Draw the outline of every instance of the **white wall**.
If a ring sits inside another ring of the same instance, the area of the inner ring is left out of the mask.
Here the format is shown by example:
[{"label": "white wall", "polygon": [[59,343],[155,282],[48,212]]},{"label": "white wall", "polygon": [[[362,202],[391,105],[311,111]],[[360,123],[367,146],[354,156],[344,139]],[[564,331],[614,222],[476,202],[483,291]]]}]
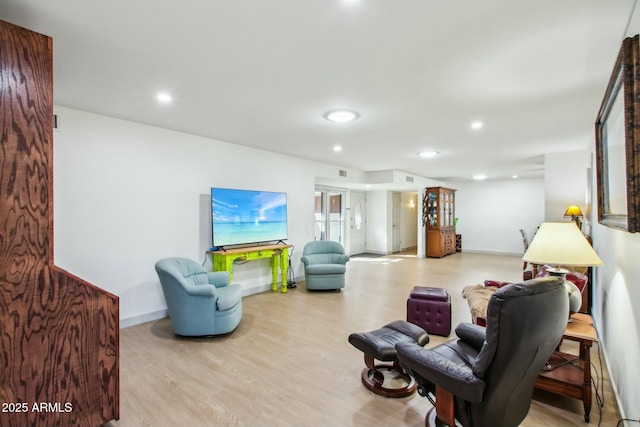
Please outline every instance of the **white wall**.
[{"label": "white wall", "polygon": [[640,233],[633,234],[599,225],[597,221],[593,227],[593,236],[594,248],[605,264],[594,268],[593,305],[592,312],[605,355],[612,382],[618,398],[623,416],[636,419],[640,418],[640,409],[637,403],[640,392],[640,373],[636,367],[640,358],[640,317],[637,313],[640,309],[640,264],[637,257],[640,252]]},{"label": "white wall", "polygon": [[569,220],[563,216],[566,209],[570,205],[578,205],[585,215],[586,183],[588,163],[587,150],[549,154],[545,155],[545,175],[544,179],[545,203],[545,221],[560,222]]},{"label": "white wall", "polygon": [[[202,261],[210,244],[210,222],[209,192],[212,186],[278,191],[285,191],[288,195],[289,243],[295,246],[292,263],[297,276],[303,275],[299,260],[304,243],[313,239],[313,196],[316,176],[338,176],[338,167],[318,163],[195,136],[55,106],[62,128],[54,134],[54,164],[55,260],[57,265],[119,296],[121,321],[124,326],[164,316],[166,306],[154,268],[155,261],[165,257],[180,256]],[[245,294],[269,289],[271,276],[268,260],[259,260],[234,267],[234,280],[243,285]],[[358,175],[357,171],[350,171],[350,175]]]},{"label": "white wall", "polygon": [[524,229],[530,238],[544,219],[544,185],[542,179],[517,179],[513,180],[450,183],[448,187],[456,189],[456,198],[455,215],[459,220],[455,231],[462,236],[462,252],[489,252],[522,256],[524,248],[519,229]]},{"label": "white wall", "polygon": [[[594,268],[593,299],[593,316],[608,366],[613,387],[618,399],[621,415],[627,418],[640,419],[640,409],[638,405],[638,397],[640,393],[640,371],[636,368],[640,359],[640,283],[640,265],[638,261],[640,252],[640,233],[630,233],[600,225],[597,221],[597,201],[595,177],[596,168],[594,164],[592,182],[593,191],[591,195],[594,206],[592,213],[592,235],[594,248],[603,260],[604,265]],[[636,7],[625,36],[632,36],[640,32],[640,11]],[[591,140],[589,147],[589,155],[593,155],[595,141]]]}]

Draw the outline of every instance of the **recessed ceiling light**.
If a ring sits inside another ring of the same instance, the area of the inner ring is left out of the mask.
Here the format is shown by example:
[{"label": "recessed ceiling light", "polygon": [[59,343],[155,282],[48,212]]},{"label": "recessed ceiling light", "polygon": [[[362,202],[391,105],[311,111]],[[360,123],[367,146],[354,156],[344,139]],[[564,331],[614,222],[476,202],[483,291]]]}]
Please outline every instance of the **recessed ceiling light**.
[{"label": "recessed ceiling light", "polygon": [[473,176],[474,181],[475,180],[483,180],[487,179],[487,175],[483,174],[477,174]]},{"label": "recessed ceiling light", "polygon": [[471,123],[471,128],[476,130],[481,128],[483,127],[483,123],[480,121],[475,121]]},{"label": "recessed ceiling light", "polygon": [[518,177],[518,175],[514,175],[516,174],[512,175],[513,180],[514,179],[517,179]]},{"label": "recessed ceiling light", "polygon": [[342,147],[340,145],[336,145],[333,147],[333,151],[336,152],[340,152],[342,151]]},{"label": "recessed ceiling light", "polygon": [[327,120],[338,123],[345,123],[350,122],[358,118],[360,116],[357,112],[349,110],[332,110],[325,113],[324,116]]},{"label": "recessed ceiling light", "polygon": [[436,151],[422,151],[424,152],[419,152],[418,155],[419,156],[423,158],[430,158],[434,157],[439,153]]},{"label": "recessed ceiling light", "polygon": [[167,93],[158,93],[156,96],[157,101],[160,103],[164,104],[168,104],[172,102],[172,96]]}]

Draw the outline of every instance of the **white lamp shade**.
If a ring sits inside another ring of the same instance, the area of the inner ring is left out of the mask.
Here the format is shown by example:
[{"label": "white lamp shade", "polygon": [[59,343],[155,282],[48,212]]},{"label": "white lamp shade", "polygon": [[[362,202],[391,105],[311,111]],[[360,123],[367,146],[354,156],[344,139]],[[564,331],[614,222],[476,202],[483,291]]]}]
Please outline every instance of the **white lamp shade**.
[{"label": "white lamp shade", "polygon": [[579,267],[598,266],[604,264],[577,226],[575,222],[548,222],[541,225],[534,237],[522,259],[527,262],[535,264],[547,264],[557,266],[574,266]]}]

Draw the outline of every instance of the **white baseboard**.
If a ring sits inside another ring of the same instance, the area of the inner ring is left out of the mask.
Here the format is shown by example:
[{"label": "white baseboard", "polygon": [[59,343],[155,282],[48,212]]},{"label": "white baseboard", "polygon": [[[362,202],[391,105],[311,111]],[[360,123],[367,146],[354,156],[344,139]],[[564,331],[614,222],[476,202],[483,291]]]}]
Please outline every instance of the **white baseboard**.
[{"label": "white baseboard", "polygon": [[243,291],[243,297],[249,296],[255,294],[271,290],[271,284],[266,284],[262,285],[259,285],[248,288],[244,288]]},{"label": "white baseboard", "polygon": [[[271,283],[255,286],[243,289],[243,296],[247,296],[263,292],[271,292]],[[293,277],[296,284],[304,281],[304,276],[299,277]],[[278,292],[282,291],[281,290],[281,282],[278,282]]]},{"label": "white baseboard", "polygon": [[496,255],[505,256],[522,257],[523,253],[504,252],[492,251],[479,250],[467,249],[462,249],[462,253],[473,253],[477,254]]},{"label": "white baseboard", "polygon": [[[634,422],[634,421],[629,420],[625,410],[622,404],[621,397],[619,393],[617,383],[615,379],[611,374],[611,372],[608,354],[605,350],[604,346],[600,347],[602,342],[601,339],[596,347],[599,352],[599,356],[604,359],[604,367],[607,371],[609,380],[613,391],[615,403],[617,408],[620,415],[623,420],[623,427],[630,427],[629,421]],[[592,381],[598,381],[599,378],[592,378]],[[600,376],[604,376],[604,372],[599,372]],[[599,389],[600,394],[605,392]],[[598,338],[600,339],[599,333]],[[594,329],[596,326],[594,324]],[[596,332],[598,330],[596,327]],[[595,318],[594,321],[595,324]]]},{"label": "white baseboard", "polygon": [[120,329],[123,329],[132,326],[161,319],[168,316],[168,312],[167,309],[162,309],[156,311],[139,315],[133,316],[126,318],[120,319]]}]

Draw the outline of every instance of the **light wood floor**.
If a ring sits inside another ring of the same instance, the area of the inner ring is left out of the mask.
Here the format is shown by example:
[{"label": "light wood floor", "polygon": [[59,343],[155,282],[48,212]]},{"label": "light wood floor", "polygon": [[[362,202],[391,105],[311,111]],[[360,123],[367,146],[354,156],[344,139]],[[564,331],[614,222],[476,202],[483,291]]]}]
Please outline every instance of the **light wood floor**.
[{"label": "light wood floor", "polygon": [[[423,426],[425,414],[430,407],[428,401],[418,395],[400,399],[388,399],[372,394],[360,383],[360,372],[364,365],[362,353],[348,343],[347,338],[351,332],[376,329],[388,322],[405,317],[406,298],[413,285],[447,287],[452,298],[453,325],[471,320],[467,305],[459,293],[464,286],[481,282],[485,279],[518,280],[521,274],[522,262],[516,257],[461,253],[441,259],[419,259],[409,253],[383,257],[354,257],[348,265],[347,286],[340,292],[308,292],[302,284],[287,293],[267,292],[245,297],[243,301],[244,315],[239,327],[232,333],[222,337],[197,339],[178,338],[172,332],[169,318],[123,329],[120,336],[121,420],[106,424],[111,427],[188,425],[195,426]],[[597,426],[601,412],[594,401],[590,423],[584,423],[581,401],[536,391],[529,414],[521,426]],[[605,400],[601,426],[616,425],[618,414],[606,373],[602,391]],[[595,366],[600,369],[596,344],[591,350]],[[443,342],[445,338],[433,336],[427,347]]]}]

